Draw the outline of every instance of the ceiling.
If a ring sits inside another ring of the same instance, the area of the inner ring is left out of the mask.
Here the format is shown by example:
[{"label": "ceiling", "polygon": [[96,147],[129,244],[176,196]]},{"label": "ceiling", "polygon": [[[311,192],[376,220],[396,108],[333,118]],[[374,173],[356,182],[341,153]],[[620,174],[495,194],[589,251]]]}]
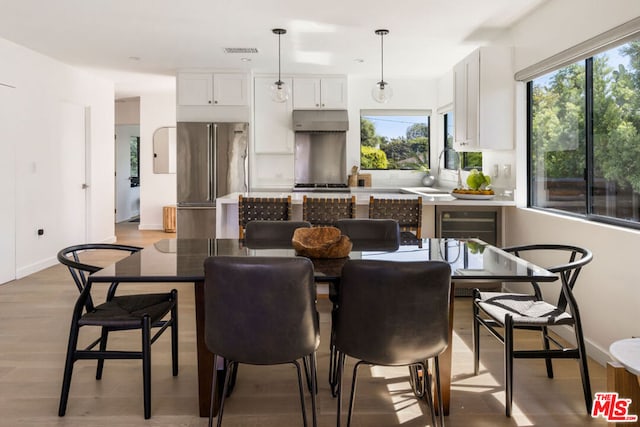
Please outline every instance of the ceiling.
[{"label": "ceiling", "polygon": [[[379,78],[381,64],[380,37],[374,34],[375,29],[386,28],[391,32],[384,38],[384,67],[385,81],[406,77],[433,78],[444,74],[458,61],[476,47],[487,43],[547,0],[402,0],[394,2],[377,0],[323,0],[313,5],[307,0],[71,0],[1,0],[0,37],[72,65],[89,68],[115,82],[117,97],[135,96],[146,92],[174,88],[175,70],[201,68],[250,70],[256,73],[278,73],[278,39],[270,30],[279,27],[287,30],[282,40],[282,74],[344,74]],[[259,52],[249,54],[225,53],[224,48],[256,48]]]}]

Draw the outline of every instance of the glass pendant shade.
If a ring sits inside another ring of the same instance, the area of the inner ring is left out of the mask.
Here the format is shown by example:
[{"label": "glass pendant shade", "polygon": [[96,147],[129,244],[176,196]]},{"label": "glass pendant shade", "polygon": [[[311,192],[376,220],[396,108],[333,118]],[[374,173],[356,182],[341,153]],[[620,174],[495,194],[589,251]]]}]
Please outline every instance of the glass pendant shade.
[{"label": "glass pendant shade", "polygon": [[387,103],[391,99],[393,95],[393,91],[391,87],[388,83],[384,81],[384,47],[383,40],[384,36],[388,34],[390,30],[382,29],[375,30],[375,34],[380,36],[381,40],[381,76],[380,81],[376,83],[372,90],[372,96],[375,101],[379,103]]},{"label": "glass pendant shade", "polygon": [[391,99],[393,95],[393,91],[389,83],[384,82],[380,82],[376,83],[372,90],[372,96],[375,101],[379,103],[387,103]]},{"label": "glass pendant shade", "polygon": [[271,31],[278,36],[278,80],[270,86],[271,97],[274,102],[283,103],[287,101],[290,97],[290,87],[284,83],[281,79],[281,47],[280,38],[282,34],[287,34],[285,29],[276,28]]},{"label": "glass pendant shade", "polygon": [[271,97],[274,102],[283,103],[287,101],[290,97],[290,86],[283,82],[279,80],[279,81],[273,83],[270,87]]}]

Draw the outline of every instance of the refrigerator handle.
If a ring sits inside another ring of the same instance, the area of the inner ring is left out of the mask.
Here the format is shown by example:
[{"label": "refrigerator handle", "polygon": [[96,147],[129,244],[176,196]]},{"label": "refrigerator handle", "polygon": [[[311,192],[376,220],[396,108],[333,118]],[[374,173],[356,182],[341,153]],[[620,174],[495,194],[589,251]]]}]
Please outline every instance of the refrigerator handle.
[{"label": "refrigerator handle", "polygon": [[213,157],[209,156],[209,158],[213,160],[210,163],[210,185],[212,185],[210,192],[211,201],[214,202],[216,201],[218,189],[217,186],[217,166],[218,168],[217,159],[217,153],[218,149],[217,144],[217,132],[218,126],[215,122],[212,126],[212,151]]},{"label": "refrigerator handle", "polygon": [[[207,193],[209,201],[213,201],[212,182],[213,184],[213,170],[214,166],[210,160],[207,163]],[[207,142],[207,152],[206,154],[208,159],[212,159],[212,154],[214,150],[213,132],[213,128],[211,124],[207,124],[208,139]]]}]

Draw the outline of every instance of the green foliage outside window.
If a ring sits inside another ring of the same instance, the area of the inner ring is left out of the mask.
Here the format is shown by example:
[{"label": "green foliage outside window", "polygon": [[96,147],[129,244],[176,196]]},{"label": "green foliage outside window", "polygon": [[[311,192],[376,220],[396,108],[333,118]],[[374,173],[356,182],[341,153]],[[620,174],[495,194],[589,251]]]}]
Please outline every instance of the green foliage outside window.
[{"label": "green foliage outside window", "polygon": [[[404,135],[393,137],[381,135],[377,132],[375,124],[368,117],[361,117],[361,169],[412,169],[417,156],[423,157],[428,165],[429,153],[429,134],[428,117],[424,116],[424,122],[413,123],[407,126]],[[390,121],[400,121],[403,116],[383,116]],[[371,118],[384,120],[380,117]]]}]

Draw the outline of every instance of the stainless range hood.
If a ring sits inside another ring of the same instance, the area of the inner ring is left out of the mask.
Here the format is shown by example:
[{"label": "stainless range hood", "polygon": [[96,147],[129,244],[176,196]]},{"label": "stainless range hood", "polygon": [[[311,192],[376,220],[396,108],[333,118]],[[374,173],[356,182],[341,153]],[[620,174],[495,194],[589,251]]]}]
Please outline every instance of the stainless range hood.
[{"label": "stainless range hood", "polygon": [[348,131],[348,114],[347,110],[293,110],[293,127],[294,131]]}]

